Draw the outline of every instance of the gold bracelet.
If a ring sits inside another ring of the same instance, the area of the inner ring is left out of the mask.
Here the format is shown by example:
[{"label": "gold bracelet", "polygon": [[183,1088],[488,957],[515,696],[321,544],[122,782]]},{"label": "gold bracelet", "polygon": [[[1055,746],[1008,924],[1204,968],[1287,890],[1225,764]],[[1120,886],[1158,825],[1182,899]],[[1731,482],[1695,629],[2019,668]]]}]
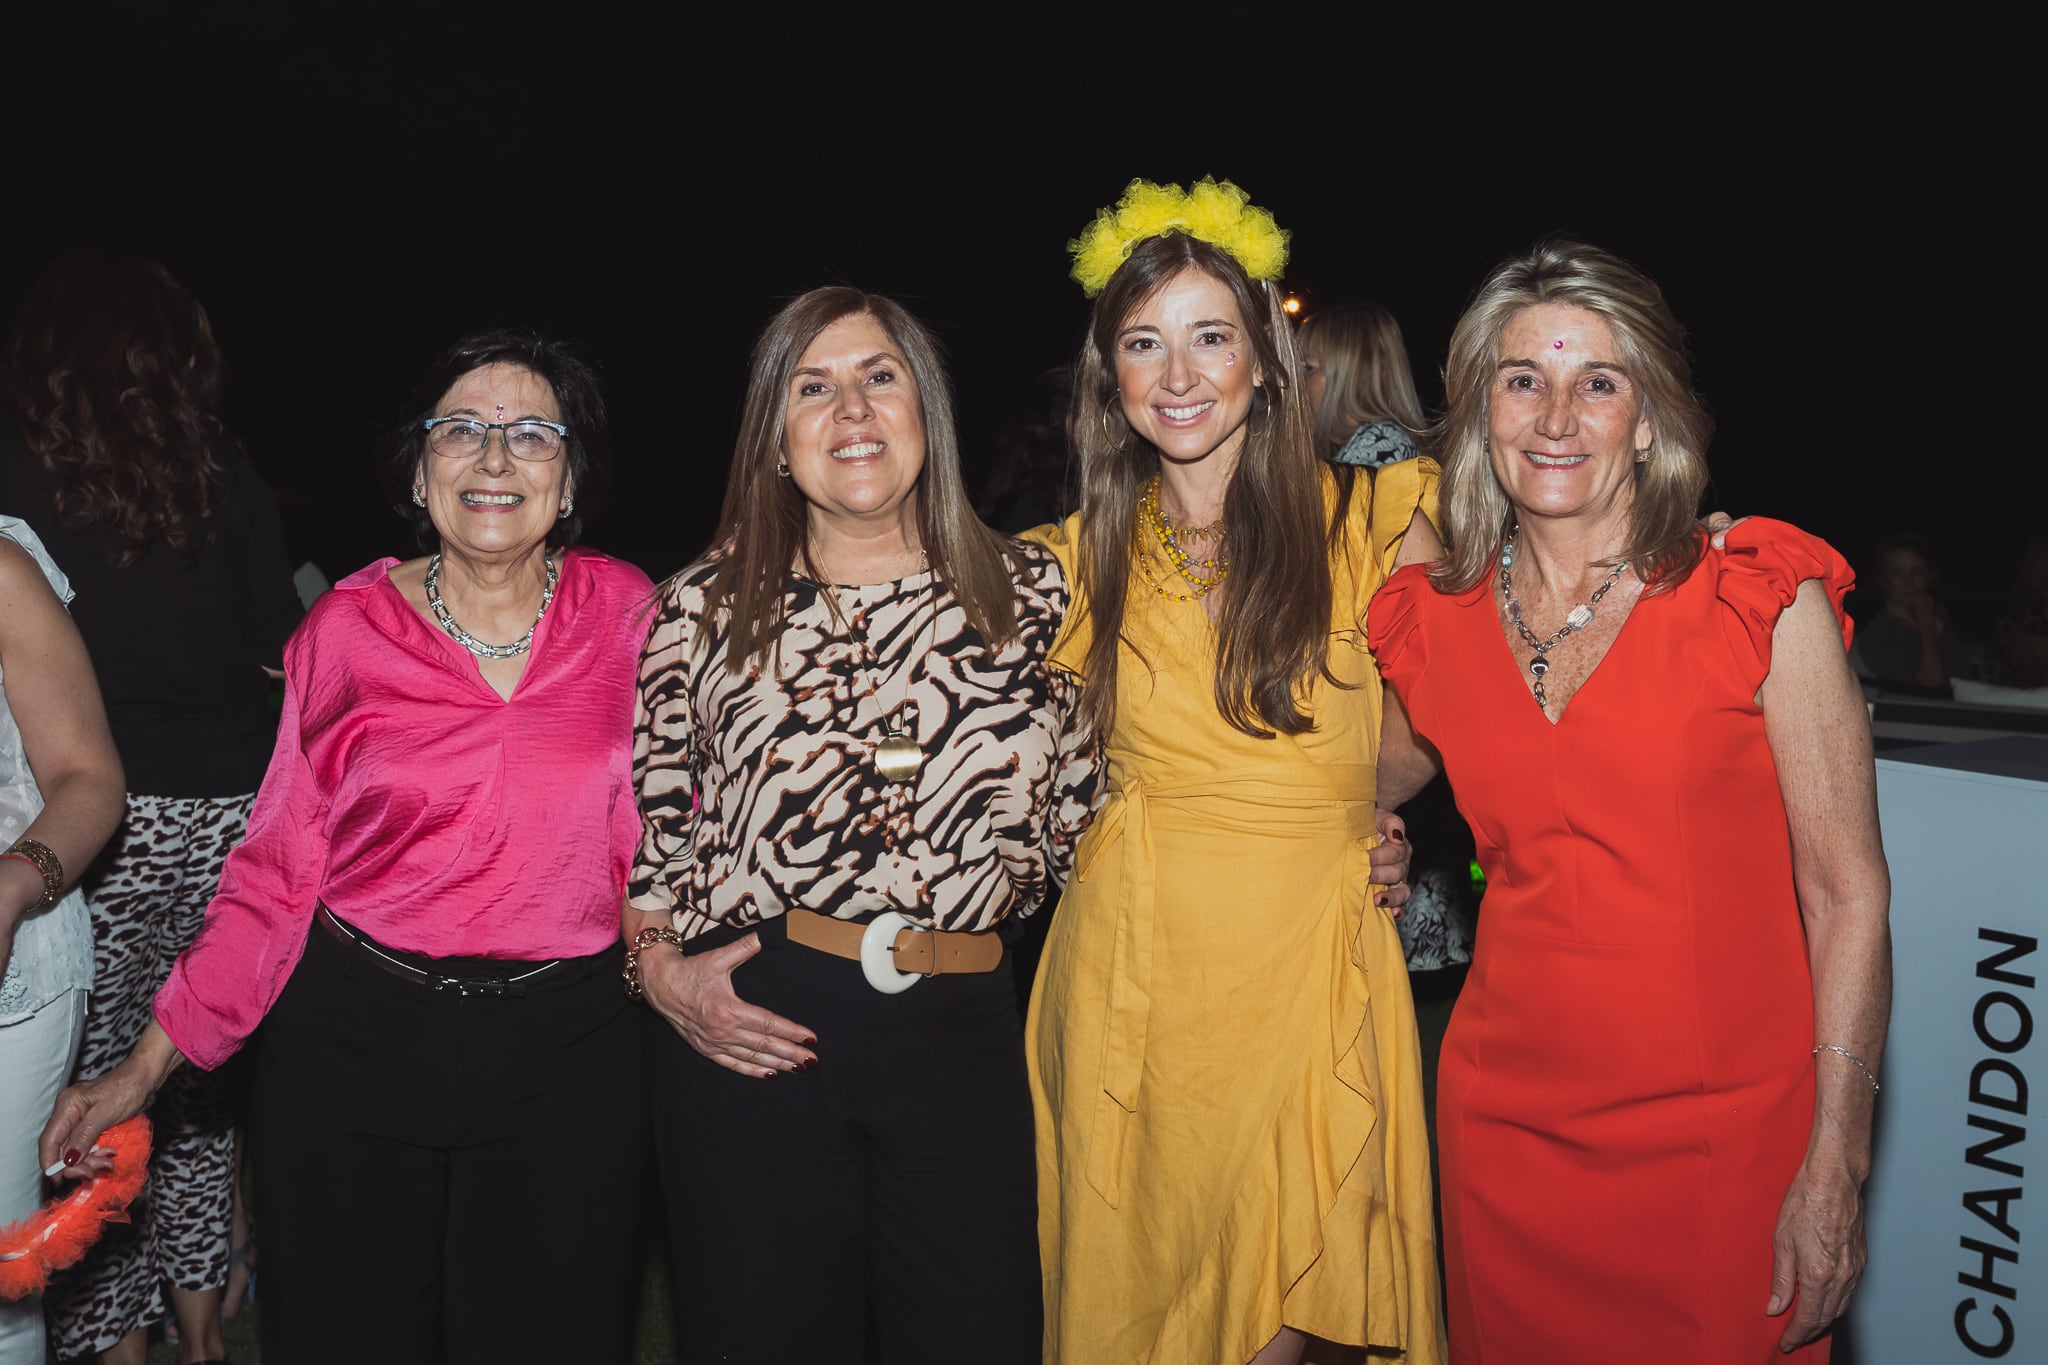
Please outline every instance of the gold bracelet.
[{"label": "gold bracelet", "polygon": [[29,863],[38,870],[44,885],[44,892],[39,904],[43,906],[55,905],[63,892],[64,874],[60,858],[47,845],[33,838],[21,837],[1,857],[17,858]]},{"label": "gold bracelet", "polygon": [[657,943],[665,943],[681,951],[683,946],[683,937],[671,927],[651,927],[639,931],[626,952],[622,974],[624,993],[630,1001],[640,1001],[643,997],[639,966],[639,955],[642,950]]},{"label": "gold bracelet", "polygon": [[1833,1044],[1816,1046],[1811,1055],[1816,1058],[1823,1051],[1833,1052],[1847,1059],[1860,1070],[1876,1092],[1880,1089],[1877,1079],[1863,1060],[1843,1047]]}]

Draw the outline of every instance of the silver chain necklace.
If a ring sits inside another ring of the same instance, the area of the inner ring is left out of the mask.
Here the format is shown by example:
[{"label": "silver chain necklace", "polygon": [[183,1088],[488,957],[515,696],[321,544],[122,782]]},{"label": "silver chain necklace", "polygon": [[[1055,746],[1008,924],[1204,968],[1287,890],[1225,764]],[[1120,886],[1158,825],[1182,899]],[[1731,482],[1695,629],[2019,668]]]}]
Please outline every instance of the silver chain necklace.
[{"label": "silver chain necklace", "polygon": [[1528,667],[1534,678],[1533,693],[1537,706],[1547,714],[1547,700],[1544,677],[1550,669],[1547,653],[1574,632],[1583,630],[1595,619],[1597,605],[1618,580],[1627,566],[1627,561],[1618,562],[1585,603],[1575,606],[1567,616],[1563,625],[1546,639],[1540,640],[1524,622],[1511,582],[1514,540],[1512,532],[1501,549],[1499,565],[1499,582],[1507,618],[1534,651]]},{"label": "silver chain necklace", "polygon": [[519,639],[509,644],[497,645],[486,643],[469,634],[454,620],[438,590],[441,555],[437,552],[430,560],[424,580],[424,591],[431,612],[442,629],[459,644],[478,658],[507,659],[525,654],[530,650],[535,630],[549,607],[558,581],[558,569],[551,554],[544,559],[546,576],[542,598],[534,622]]}]

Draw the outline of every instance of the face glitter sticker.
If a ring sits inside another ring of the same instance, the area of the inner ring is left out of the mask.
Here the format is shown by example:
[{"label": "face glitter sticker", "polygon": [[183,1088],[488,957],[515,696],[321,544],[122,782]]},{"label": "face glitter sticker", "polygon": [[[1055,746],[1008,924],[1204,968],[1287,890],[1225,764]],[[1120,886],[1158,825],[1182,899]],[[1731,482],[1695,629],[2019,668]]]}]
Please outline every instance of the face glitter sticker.
[{"label": "face glitter sticker", "polygon": [[496,414],[496,420],[503,422],[505,407],[502,403],[495,404]]},{"label": "face glitter sticker", "polygon": [[1226,357],[1226,366],[1234,366],[1237,362],[1237,357],[1235,352],[1229,352]]},{"label": "face glitter sticker", "polygon": [[1562,350],[1565,344],[1564,340],[1560,338],[1553,341],[1553,350]]}]

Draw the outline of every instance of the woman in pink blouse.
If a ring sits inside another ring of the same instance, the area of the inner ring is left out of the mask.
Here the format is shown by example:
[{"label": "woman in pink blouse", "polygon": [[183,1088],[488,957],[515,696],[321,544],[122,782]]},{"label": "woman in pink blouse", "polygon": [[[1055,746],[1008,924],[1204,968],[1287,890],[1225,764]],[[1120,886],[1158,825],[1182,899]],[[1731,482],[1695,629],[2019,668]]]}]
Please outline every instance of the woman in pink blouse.
[{"label": "woman in pink blouse", "polygon": [[594,375],[572,352],[528,334],[496,331],[467,338],[436,361],[388,455],[429,557],[371,564],[318,601],[286,651],[285,702],[276,747],[243,843],[229,858],[203,928],[154,1001],[154,1022],[121,1067],[61,1095],[42,1140],[42,1159],[88,1173],[98,1132],[140,1109],[177,1064],[217,1067],[263,1023],[249,1141],[264,1232],[264,1355],[290,1361],[616,1360],[627,1352],[641,1108],[639,1027],[618,992],[617,912],[639,834],[630,773],[634,678],[651,598],[650,582],[634,567],[572,546],[606,479],[605,413]]}]

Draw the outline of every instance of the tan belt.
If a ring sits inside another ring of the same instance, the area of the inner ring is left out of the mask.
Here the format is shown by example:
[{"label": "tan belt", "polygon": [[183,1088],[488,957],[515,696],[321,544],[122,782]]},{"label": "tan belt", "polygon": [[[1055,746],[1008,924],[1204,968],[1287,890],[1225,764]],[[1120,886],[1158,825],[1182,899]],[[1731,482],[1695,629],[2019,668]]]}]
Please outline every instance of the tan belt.
[{"label": "tan belt", "polygon": [[[998,968],[1005,947],[994,931],[968,932],[908,928],[899,930],[890,949],[896,970],[921,976],[986,973]],[[826,916],[801,909],[791,909],[783,915],[788,941],[846,959],[860,961],[867,924]]]}]

